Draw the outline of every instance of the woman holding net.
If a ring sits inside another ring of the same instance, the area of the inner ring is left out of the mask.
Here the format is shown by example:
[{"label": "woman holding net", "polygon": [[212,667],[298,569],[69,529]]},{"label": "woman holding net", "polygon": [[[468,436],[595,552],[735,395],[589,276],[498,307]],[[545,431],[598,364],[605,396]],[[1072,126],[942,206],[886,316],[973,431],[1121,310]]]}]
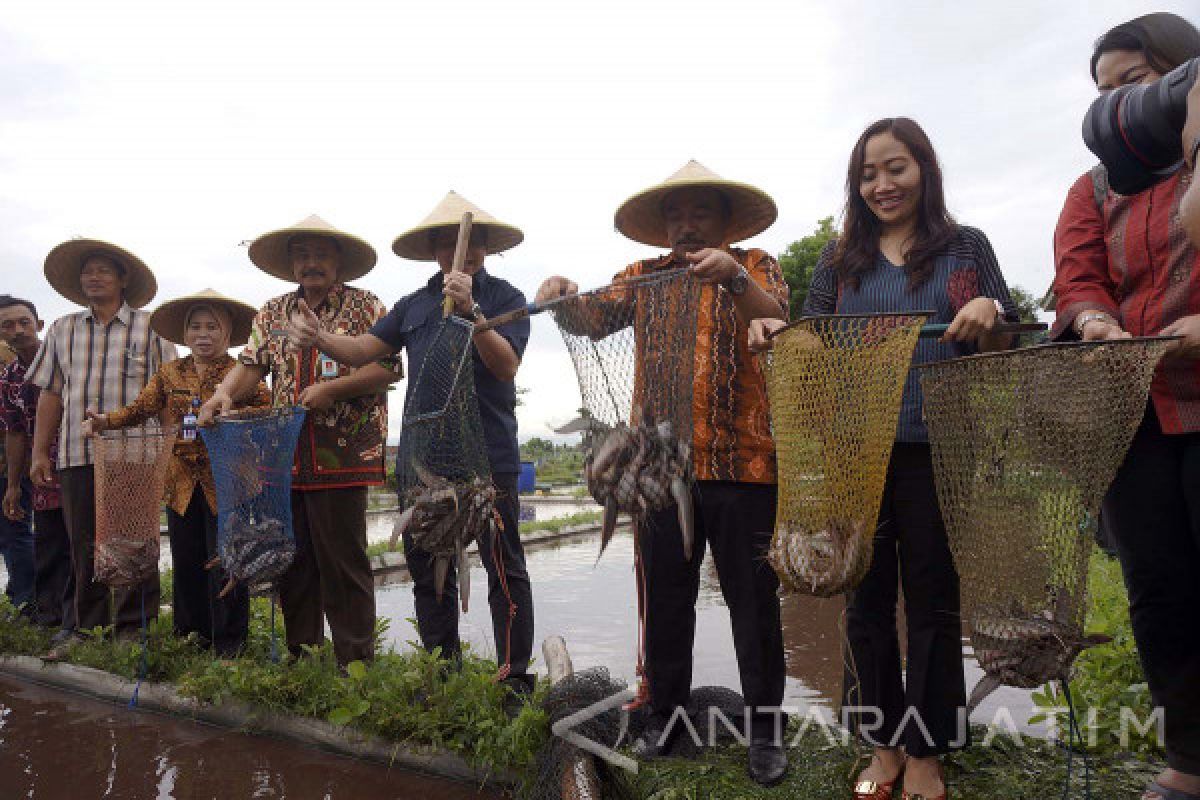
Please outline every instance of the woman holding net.
[{"label": "woman holding net", "polygon": [[[922,419],[922,398],[914,369],[907,379],[868,574],[848,598],[845,705],[871,710],[852,722],[874,748],[873,758],[857,780],[853,795],[864,800],[890,799],[895,784],[903,779],[904,797],[946,798],[939,756],[966,744],[966,734],[958,723],[959,709],[966,705],[959,614],[959,584],[936,496],[928,435]],[[916,347],[914,364],[1009,347],[1010,336],[991,333],[1002,319],[1016,320],[1017,313],[987,238],[978,230],[956,224],[946,210],[940,166],[928,137],[914,120],[890,117],[869,125],[853,148],[847,176],[843,233],[825,247],[815,268],[803,313],[810,315],[935,311],[929,322],[950,324],[941,341],[922,340]],[[898,575],[904,590],[908,639],[906,672],[902,665],[896,621]],[[755,320],[750,329],[751,348],[769,348],[768,334],[784,326],[779,320]]]},{"label": "woman holding net", "polygon": [[[1069,191],[1054,235],[1056,314],[1053,337],[1091,341],[1160,334],[1182,337],[1157,369],[1144,419],[1105,498],[1104,513],[1111,524],[1129,596],[1133,632],[1154,705],[1163,709],[1168,768],[1146,789],[1145,800],[1197,800],[1200,796],[1200,623],[1196,614],[1200,599],[1196,577],[1200,567],[1200,371],[1200,250],[1182,235],[1180,208],[1195,168],[1181,164],[1174,172],[1136,194],[1120,195],[1109,189],[1106,169],[1099,165],[1080,177]],[[1135,83],[1152,83],[1181,64],[1200,55],[1200,32],[1180,15],[1154,12],[1116,26],[1098,39],[1090,60],[1091,76],[1100,92]],[[1183,143],[1189,158],[1191,141]]]},{"label": "woman holding net", "polygon": [[[174,577],[172,607],[175,633],[182,637],[193,633],[224,658],[237,655],[245,645],[248,627],[249,593],[241,584],[224,597],[219,596],[223,582],[219,569],[205,569],[216,554],[217,517],[215,489],[206,449],[196,432],[196,411],[236,363],[226,350],[246,342],[256,309],[208,289],[164,304],[151,315],[150,325],[161,337],[189,348],[191,354],[163,365],[131,405],[103,415],[88,410],[83,434],[94,437],[105,430],[127,428],[157,416],[164,426],[179,426],[179,433],[166,471],[165,496]],[[270,405],[268,388],[261,381],[256,392],[244,405],[253,407]]]}]

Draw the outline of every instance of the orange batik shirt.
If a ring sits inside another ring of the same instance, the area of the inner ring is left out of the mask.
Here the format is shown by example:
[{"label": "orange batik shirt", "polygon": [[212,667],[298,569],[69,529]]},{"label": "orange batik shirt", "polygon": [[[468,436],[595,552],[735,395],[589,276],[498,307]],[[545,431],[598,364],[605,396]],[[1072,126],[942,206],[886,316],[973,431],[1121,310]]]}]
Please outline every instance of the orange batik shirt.
[{"label": "orange batik shirt", "polygon": [[[765,379],[759,359],[748,349],[747,327],[738,320],[732,295],[722,287],[704,283],[700,288],[697,314],[692,406],[694,471],[696,479],[770,484],[776,481],[775,449],[771,431]],[[788,289],[779,264],[772,256],[762,250],[730,248],[728,252],[745,268],[752,279],[787,309]],[[633,263],[613,279],[618,281],[678,266],[672,254]]]}]

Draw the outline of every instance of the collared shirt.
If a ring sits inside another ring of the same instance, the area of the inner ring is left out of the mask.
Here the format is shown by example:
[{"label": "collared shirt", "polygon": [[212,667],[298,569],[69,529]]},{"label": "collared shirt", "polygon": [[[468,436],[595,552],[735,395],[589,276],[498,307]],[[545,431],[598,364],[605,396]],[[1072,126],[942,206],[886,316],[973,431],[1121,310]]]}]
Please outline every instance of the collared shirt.
[{"label": "collared shirt", "polygon": [[37,354],[28,368],[28,379],[42,389],[62,397],[63,409],[58,446],[58,468],[62,469],[93,464],[94,454],[92,443],[81,435],[85,411],[91,408],[102,414],[123,407],[133,400],[163,363],[176,358],[176,346],[163,340],[149,327],[150,313],[123,303],[115,316],[105,324],[100,324],[89,309],[64,316],[52,323]]},{"label": "collared shirt", "polygon": [[[424,287],[399,300],[386,317],[371,328],[371,333],[397,350],[403,348],[407,350],[409,380],[406,392],[406,404],[416,384],[427,352],[442,323],[443,273],[437,272]],[[472,347],[474,383],[492,473],[516,472],[520,469],[517,434],[515,382],[497,379],[482,361],[477,351]],[[492,317],[526,306],[525,296],[508,282],[493,276],[482,268],[472,278],[472,295],[485,317]],[[526,318],[494,328],[513,348],[518,358],[522,358],[530,333],[530,321]]]},{"label": "collared shirt", "polygon": [[[12,363],[17,360],[16,354],[6,342],[0,340],[0,369],[5,368]],[[6,475],[7,471],[6,454],[0,451],[0,476]]]},{"label": "collared shirt", "polygon": [[[693,371],[692,417],[694,474],[696,479],[772,484],[776,479],[774,443],[771,432],[765,378],[758,360],[748,349],[747,328],[737,317],[732,295],[724,289],[712,284],[702,284],[699,291]],[[787,307],[788,291],[779,263],[763,250],[730,248],[729,253],[745,268],[752,279],[781,305],[781,311]],[[673,256],[669,254],[658,258],[636,262],[614,277],[621,280],[676,266]]]},{"label": "collared shirt", "polygon": [[[36,417],[36,409],[41,390],[27,379],[27,366],[17,358],[0,372],[0,432],[24,434],[27,440],[27,457],[31,449]],[[50,488],[44,488],[34,485],[32,495],[33,510],[42,511],[60,508],[59,488],[56,478]],[[50,452],[52,464],[56,456],[57,446],[52,443]]]},{"label": "collared shirt", "polygon": [[[1069,191],[1054,234],[1056,318],[1052,333],[1055,337],[1074,337],[1073,324],[1079,313],[1090,308],[1108,313],[1120,322],[1122,328],[1135,336],[1156,335],[1170,323],[1200,312],[1200,250],[1192,245],[1181,227],[1179,205],[1192,179],[1192,171],[1182,168],[1169,178],[1131,197],[1107,192],[1101,207],[1097,207],[1091,172],[1080,177]],[[1159,363],[1150,389],[1153,404],[1164,433],[1190,433],[1200,431],[1200,360],[1165,359]]]},{"label": "collared shirt", "polygon": [[[1005,320],[1017,322],[1019,314],[1010,294],[989,241],[981,230],[959,225],[958,236],[937,256],[931,276],[918,287],[910,288],[908,273],[903,267],[894,265],[881,253],[875,269],[861,275],[858,288],[844,285],[838,281],[831,263],[836,241],[829,242],[818,259],[803,310],[804,315],[934,311],[929,323],[950,323],[966,304],[977,297],[987,297],[1002,302]],[[923,416],[923,396],[919,382],[917,365],[973,354],[978,351],[974,343],[942,343],[935,339],[925,338],[918,341],[905,385],[896,436],[898,442],[928,442],[928,435]]]},{"label": "collared shirt", "polygon": [[[297,446],[293,477],[293,490],[325,489],[382,484],[384,477],[383,456],[387,430],[386,392],[378,392],[336,402],[328,411],[309,410]],[[278,332],[285,329],[303,294],[300,289],[269,300],[255,316],[249,341],[239,358],[242,363],[268,369],[271,377],[272,406],[297,405],[300,393],[308,386],[353,374],[354,368],[333,363],[335,375],[322,375],[322,356],[316,348],[292,349]],[[322,330],[351,336],[365,334],[388,310],[372,292],[336,283],[323,302],[314,310]],[[398,361],[388,359],[380,363],[400,376],[404,374]]]},{"label": "collared shirt", "polygon": [[[179,425],[183,417],[193,406],[192,399],[198,399],[201,404],[208,400],[222,380],[237,362],[229,355],[223,354],[212,363],[199,369],[191,355],[166,363],[158,370],[131,405],[107,414],[108,428],[123,428],[140,424],[152,417],[158,418],[164,425]],[[200,487],[211,510],[216,513],[217,507],[214,483],[207,452],[200,435],[189,441],[179,436],[174,443],[173,455],[167,466],[164,494],[166,505],[180,515],[186,514],[196,487]],[[272,397],[264,382],[260,382],[253,396],[237,407],[255,407],[268,406]]]}]

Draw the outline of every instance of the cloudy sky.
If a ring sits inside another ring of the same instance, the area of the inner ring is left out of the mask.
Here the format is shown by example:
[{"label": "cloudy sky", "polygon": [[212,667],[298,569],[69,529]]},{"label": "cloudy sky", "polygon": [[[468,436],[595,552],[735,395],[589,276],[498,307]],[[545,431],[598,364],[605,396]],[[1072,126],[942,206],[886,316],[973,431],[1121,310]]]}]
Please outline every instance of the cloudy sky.
[{"label": "cloudy sky", "polygon": [[[1148,10],[1172,10],[1199,21],[1194,3],[1093,0],[883,3],[864,0],[523,2],[355,2],[61,3],[6,3],[0,26],[0,257],[4,291],[31,297],[48,319],[72,310],[42,279],[43,256],[57,242],[78,235],[111,239],[141,255],[159,276],[159,301],[210,286],[256,305],[288,287],[252,267],[240,242],[315,213],[375,244],[381,256],[377,268],[360,282],[390,304],[428,278],[430,266],[396,259],[389,244],[452,188],[525,231],[526,242],[488,267],[532,295],[542,277],[557,272],[594,286],[648,250],[614,233],[611,214],[625,197],[696,158],[721,174],[757,184],[773,194],[781,211],[776,225],[750,243],[777,253],[840,207],[848,152],[862,127],[880,116],[908,115],[922,122],[940,152],[952,212],[988,233],[1010,282],[1040,294],[1051,281],[1051,231],[1068,185],[1093,162],[1079,138],[1080,119],[1094,93],[1087,67],[1091,44],[1107,27]],[[522,436],[543,435],[579,406],[569,362],[551,322],[539,320],[517,384],[531,389],[521,410]],[[399,428],[399,399],[393,399],[393,433]]]}]

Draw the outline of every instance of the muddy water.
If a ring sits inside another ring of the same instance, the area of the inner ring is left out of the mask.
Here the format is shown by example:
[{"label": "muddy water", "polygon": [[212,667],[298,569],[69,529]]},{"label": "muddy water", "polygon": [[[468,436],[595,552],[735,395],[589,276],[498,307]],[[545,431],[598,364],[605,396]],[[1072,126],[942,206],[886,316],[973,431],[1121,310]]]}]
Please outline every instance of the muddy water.
[{"label": "muddy water", "polygon": [[[535,644],[552,634],[564,635],[576,669],[605,665],[619,681],[635,678],[637,629],[632,539],[628,534],[619,534],[596,565],[597,536],[531,552],[527,557],[535,599]],[[826,718],[837,705],[843,676],[841,621],[844,601],[791,596],[782,600],[782,619],[788,668],[784,703],[799,714],[815,709]],[[717,685],[740,689],[730,625],[711,557],[705,557],[698,603],[693,686]],[[477,565],[472,572],[472,604],[460,624],[461,635],[479,653],[495,656],[490,619],[485,599],[487,583],[485,571]],[[399,583],[377,590],[377,614],[391,618],[391,643],[400,648],[417,635],[407,620],[414,615],[411,584]],[[1003,706],[1017,726],[1027,733],[1044,733],[1025,724],[1033,708],[1027,692],[1003,688],[992,695],[972,717],[972,722],[991,723]],[[965,660],[968,691],[983,674],[969,654]]]},{"label": "muddy water", "polygon": [[354,761],[282,741],[234,733],[208,726],[113,705],[0,677],[0,798],[150,800],[188,800],[270,798],[280,800],[338,800],[383,799],[456,800],[500,798],[497,793],[478,793],[476,788],[370,763]]},{"label": "muddy water", "polygon": [[[583,512],[600,511],[599,507],[589,499],[578,500],[570,497],[554,497],[522,496],[520,500],[521,506],[522,521],[543,521],[557,519]],[[384,541],[390,537],[398,512],[387,510],[375,510],[367,514],[367,537],[370,542]]]}]

